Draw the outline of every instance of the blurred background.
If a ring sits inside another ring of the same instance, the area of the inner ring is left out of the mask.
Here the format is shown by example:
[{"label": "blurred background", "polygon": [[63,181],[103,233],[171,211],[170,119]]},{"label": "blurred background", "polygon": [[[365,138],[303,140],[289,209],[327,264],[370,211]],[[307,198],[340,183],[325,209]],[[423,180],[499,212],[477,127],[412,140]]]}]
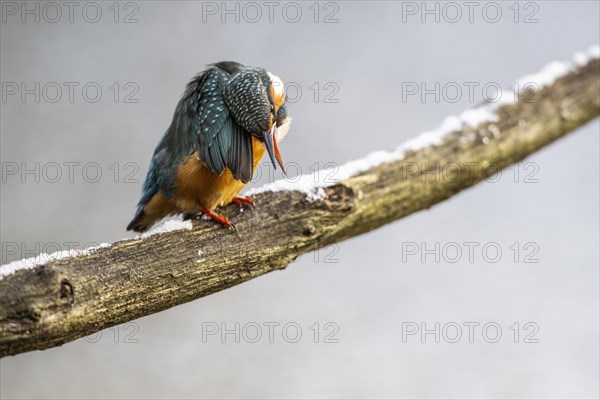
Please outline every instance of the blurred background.
[{"label": "blurred background", "polygon": [[[378,230],[303,257],[285,270],[57,348],[1,359],[1,398],[374,398],[597,398],[599,394],[599,120],[594,121],[489,181],[435,206]],[[209,63],[227,59],[267,68],[288,83],[292,129],[280,148],[292,176],[343,163],[374,150],[390,149],[482,100],[485,84],[509,88],[516,80],[555,60],[566,60],[599,41],[598,1],[475,2],[471,7],[461,3],[368,1],[241,3],[166,1],[44,3],[3,2],[0,46],[2,91],[1,128],[2,185],[1,196],[2,263],[53,251],[124,239],[151,155],[188,80]],[[462,94],[405,95],[407,81],[429,89],[455,83],[464,89]],[[265,167],[253,187],[282,177]],[[464,83],[477,83],[472,99]],[[476,242],[470,258],[468,242]]]}]

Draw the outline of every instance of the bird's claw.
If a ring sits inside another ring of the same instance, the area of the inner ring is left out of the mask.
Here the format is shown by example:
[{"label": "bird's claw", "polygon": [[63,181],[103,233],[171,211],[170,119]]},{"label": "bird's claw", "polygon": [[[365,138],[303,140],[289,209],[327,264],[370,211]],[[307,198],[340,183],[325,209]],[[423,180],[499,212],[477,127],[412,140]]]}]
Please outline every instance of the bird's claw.
[{"label": "bird's claw", "polygon": [[239,205],[242,205],[247,204],[253,206],[251,207],[256,207],[254,199],[250,197],[235,197],[232,199],[232,203]]},{"label": "bird's claw", "polygon": [[214,221],[219,223],[227,228],[232,230],[237,233],[237,230],[234,224],[225,215],[217,213],[210,209],[206,207],[202,206],[200,206],[200,212],[208,217]]},{"label": "bird's claw", "polygon": [[233,232],[237,234],[237,229],[236,225],[232,223],[232,222],[228,220],[228,224],[225,225],[228,229],[233,231]]}]

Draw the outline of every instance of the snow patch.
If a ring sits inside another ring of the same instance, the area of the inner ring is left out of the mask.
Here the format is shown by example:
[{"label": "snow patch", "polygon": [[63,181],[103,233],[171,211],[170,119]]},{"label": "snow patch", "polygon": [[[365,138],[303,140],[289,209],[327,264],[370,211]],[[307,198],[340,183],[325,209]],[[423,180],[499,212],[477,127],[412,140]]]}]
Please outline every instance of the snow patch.
[{"label": "snow patch", "polygon": [[323,199],[325,196],[325,192],[323,188],[315,188],[309,192],[306,197],[307,197],[308,201],[311,202],[317,201]]},{"label": "snow patch", "polygon": [[576,53],[572,58],[572,61],[564,62],[555,61],[550,63],[545,66],[537,73],[528,75],[517,80],[519,84],[519,90],[522,91],[529,88],[523,87],[528,83],[535,83],[538,89],[553,83],[556,80],[579,67],[586,65],[589,62],[594,59],[600,58],[600,46],[597,44],[592,46],[586,51]]},{"label": "snow patch", "polygon": [[575,63],[579,66],[583,66],[587,64],[591,60],[596,58],[600,58],[600,45],[597,44],[590,47],[587,51],[583,52],[579,52],[574,55],[573,59]]},{"label": "snow patch", "polygon": [[154,235],[161,234],[178,230],[191,230],[193,226],[191,220],[186,220],[184,221],[182,216],[178,216],[168,219],[164,220],[161,224],[156,226],[147,232],[137,236],[132,239],[143,239]]},{"label": "snow patch", "polygon": [[[49,262],[81,255],[87,255],[101,248],[109,247],[113,244],[103,243],[97,246],[92,246],[85,249],[72,249],[59,251],[49,254],[43,253],[31,258],[26,258],[8,263],[0,266],[0,279],[22,269],[30,269],[47,264]],[[192,230],[192,222],[188,220],[184,222],[181,216],[176,218],[168,219],[159,225],[147,232],[132,238],[124,239],[129,240],[143,239],[155,235],[182,229]]]},{"label": "snow patch", "polygon": [[31,269],[35,267],[44,265],[50,262],[80,255],[86,255],[90,254],[96,250],[103,248],[109,247],[112,245],[108,243],[103,243],[96,246],[92,246],[85,249],[72,249],[59,251],[49,254],[43,253],[33,257],[19,260],[8,263],[9,264],[0,265],[0,279],[1,279],[21,269]]},{"label": "snow patch", "polygon": [[524,86],[529,83],[536,84],[539,89],[552,83],[560,77],[568,73],[574,66],[569,63],[555,61],[546,65],[542,70],[537,73],[525,76],[517,80],[520,92],[527,88]]},{"label": "snow patch", "polygon": [[424,132],[418,136],[405,142],[393,151],[375,151],[362,158],[348,162],[334,169],[329,168],[312,173],[276,181],[247,191],[244,196],[250,196],[269,191],[289,191],[294,190],[306,193],[308,201],[315,201],[321,199],[324,195],[322,188],[331,185],[388,162],[398,161],[404,158],[409,151],[415,151],[429,146],[441,144],[449,133],[461,130],[470,127],[475,127],[484,122],[493,122],[498,120],[498,116],[494,113],[488,104],[477,108],[466,110],[458,116],[447,117],[437,129]]}]

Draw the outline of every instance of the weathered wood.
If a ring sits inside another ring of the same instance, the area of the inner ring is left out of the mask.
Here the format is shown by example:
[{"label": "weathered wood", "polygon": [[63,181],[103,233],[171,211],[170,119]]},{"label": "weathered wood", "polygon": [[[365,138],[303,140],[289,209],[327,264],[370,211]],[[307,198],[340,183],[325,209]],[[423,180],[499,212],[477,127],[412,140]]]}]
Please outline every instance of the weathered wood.
[{"label": "weathered wood", "polygon": [[[227,207],[224,211],[237,225],[237,234],[207,221],[196,220],[192,230],[181,230],[135,240],[124,240],[90,254],[54,261],[32,269],[20,270],[0,280],[0,356],[57,346],[106,328],[194,300],[286,266],[300,255],[341,240],[362,234],[415,212],[425,209],[482,180],[489,174],[516,162],[600,115],[600,64],[596,59],[559,79],[536,94],[537,102],[520,101],[497,109],[499,120],[448,134],[443,143],[408,153],[403,160],[386,163],[323,189],[326,196],[319,200],[309,201],[304,193],[296,191],[265,192],[255,196],[257,207],[240,212],[238,205]],[[438,171],[446,166],[459,166],[463,173],[452,178],[452,167],[446,170],[451,175],[427,174],[423,165]]]}]

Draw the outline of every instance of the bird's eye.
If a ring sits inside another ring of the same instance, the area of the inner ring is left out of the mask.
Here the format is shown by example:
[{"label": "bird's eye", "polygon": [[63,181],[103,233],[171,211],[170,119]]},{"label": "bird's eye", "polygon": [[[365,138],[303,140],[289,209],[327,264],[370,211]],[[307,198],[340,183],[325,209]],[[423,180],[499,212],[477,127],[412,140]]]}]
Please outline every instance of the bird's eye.
[{"label": "bird's eye", "polygon": [[272,103],[270,106],[271,111],[274,111],[274,106]]}]

